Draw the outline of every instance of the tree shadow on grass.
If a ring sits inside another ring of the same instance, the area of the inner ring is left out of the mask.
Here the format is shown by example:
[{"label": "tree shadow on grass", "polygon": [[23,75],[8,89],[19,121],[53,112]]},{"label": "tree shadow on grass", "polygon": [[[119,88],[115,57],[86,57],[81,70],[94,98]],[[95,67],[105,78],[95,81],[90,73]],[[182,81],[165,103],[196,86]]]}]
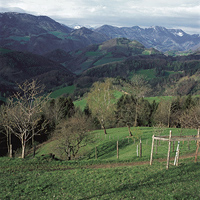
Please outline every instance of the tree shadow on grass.
[{"label": "tree shadow on grass", "polygon": [[[98,146],[97,147],[97,154],[98,158],[107,159],[114,156],[117,156],[117,142],[115,141],[107,141],[102,144]],[[125,148],[130,145],[132,144],[130,142],[129,144],[126,140],[123,140],[119,141],[118,145],[119,151]],[[94,147],[88,155],[87,154],[88,158],[88,159],[95,158],[95,149]]]},{"label": "tree shadow on grass", "polygon": [[[152,175],[148,176],[143,175],[140,179],[133,183],[130,181],[124,184],[120,184],[120,186],[110,190],[109,189],[101,194],[89,196],[81,199],[84,200],[95,198],[103,198],[104,195],[110,195],[110,196],[119,194],[123,192],[124,193],[137,199],[142,199],[144,194],[149,199],[165,198],[172,199],[200,199],[200,193],[198,192],[200,185],[199,181],[200,173],[200,167],[199,163],[194,164],[195,163],[183,164],[181,166],[172,168],[168,170],[162,170],[158,172],[155,171]],[[136,194],[137,196],[133,196]],[[195,187],[192,186],[195,185]],[[173,183],[173,188],[172,186]]]}]

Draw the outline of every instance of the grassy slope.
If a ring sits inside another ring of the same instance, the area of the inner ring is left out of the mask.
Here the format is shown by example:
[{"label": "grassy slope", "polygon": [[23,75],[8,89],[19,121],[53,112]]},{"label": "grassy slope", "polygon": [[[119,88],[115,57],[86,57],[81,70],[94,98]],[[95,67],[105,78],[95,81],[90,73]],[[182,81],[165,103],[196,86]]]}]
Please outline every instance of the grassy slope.
[{"label": "grassy slope", "polygon": [[[117,128],[107,129],[108,135],[104,136],[103,130],[97,130],[92,132],[94,139],[92,143],[81,149],[81,150],[78,156],[81,156],[82,160],[88,161],[95,159],[95,147],[97,147],[97,154],[99,162],[122,162],[149,161],[151,150],[151,143],[153,134],[158,135],[159,129],[148,127],[141,127],[136,128],[132,127],[131,130],[133,134],[133,138],[128,138],[128,130],[125,126],[121,128]],[[37,152],[37,155],[52,153],[56,155],[56,157],[60,157],[56,149],[57,144],[54,140],[47,145],[42,146]],[[161,135],[169,135],[169,130],[172,130],[172,136],[179,135],[196,135],[198,131],[190,129],[169,129],[165,128],[164,131]],[[194,155],[196,149],[196,145],[195,141],[191,141],[189,145],[189,151],[188,148],[188,142],[181,142],[180,147],[181,156],[184,155],[190,154]],[[160,142],[160,145],[157,146],[157,154],[154,154],[154,159],[166,159],[168,146],[167,142]],[[137,150],[137,145],[139,145],[139,140],[140,136],[142,141],[142,157],[138,157],[136,152]],[[117,140],[119,143],[119,160],[117,159],[116,146]],[[173,149],[170,156],[174,158],[175,154],[175,150],[177,146],[177,141],[174,145],[174,152]]]},{"label": "grassy slope", "polygon": [[[42,153],[46,154],[50,152],[48,148],[52,151],[53,147],[52,142],[46,145],[37,152],[37,157],[33,159],[28,159],[23,160],[19,159],[0,158],[0,199],[130,199],[134,198],[139,199],[200,199],[199,189],[200,185],[199,179],[200,175],[200,167],[199,163],[194,163],[194,157],[189,159],[180,159],[178,167],[173,166],[173,162],[171,160],[170,169],[166,170],[167,143],[162,141],[158,149],[158,154],[153,156],[154,160],[152,167],[149,165],[149,161],[151,145],[151,140],[152,134],[156,132],[153,128],[143,127],[138,128],[132,128],[132,132],[142,138],[143,146],[143,154],[142,158],[138,157],[135,152],[138,141],[134,142],[130,139],[128,144],[128,133],[127,128],[119,128],[109,129],[106,139],[102,130],[93,131],[95,142],[81,152],[87,154],[82,161],[56,161],[47,156],[41,156]],[[194,153],[196,146],[195,142],[190,144],[190,150],[188,150],[188,142],[180,143],[180,158],[185,154]],[[197,130],[188,130],[172,129],[172,135],[180,135],[196,134]],[[116,141],[119,140],[119,159],[116,159]],[[98,160],[94,159],[94,149],[97,145],[98,153]],[[169,129],[165,129],[162,135],[169,134]],[[163,158],[164,162],[159,162],[154,159]],[[171,152],[171,157],[174,158],[175,152]]]},{"label": "grassy slope", "polygon": [[[82,98],[84,99],[78,100],[73,102],[75,106],[82,108],[81,109],[81,110],[85,110],[84,109],[87,103],[87,98]],[[121,96],[122,94],[122,92],[117,91],[116,90],[114,94],[116,102]]]},{"label": "grassy slope", "polygon": [[151,166],[145,165],[126,167],[104,168],[98,168],[76,167],[76,169],[67,170],[67,162],[51,161],[52,162],[35,160],[27,161],[15,160],[7,161],[9,160],[1,157],[0,186],[0,199],[143,199],[199,199],[200,197],[199,189],[200,185],[199,179],[200,175],[200,170],[199,163],[194,164],[192,160],[187,160],[178,167],[170,166],[170,170],[165,170],[165,163],[155,163]]},{"label": "grassy slope", "polygon": [[74,92],[75,88],[75,86],[73,85],[71,86],[69,86],[58,89],[52,92],[50,96],[52,98],[56,98],[64,94],[70,94]]},{"label": "grassy slope", "polygon": [[[149,101],[151,103],[155,100],[157,102],[159,102],[163,99],[167,100],[171,100],[175,97],[171,96],[157,96],[155,97],[145,97],[145,99]],[[87,100],[85,97],[84,99],[78,100],[74,102],[75,106],[79,107],[83,110],[85,107],[86,106]],[[119,99],[122,94],[121,92],[116,92],[116,95],[115,96],[116,100]]]}]

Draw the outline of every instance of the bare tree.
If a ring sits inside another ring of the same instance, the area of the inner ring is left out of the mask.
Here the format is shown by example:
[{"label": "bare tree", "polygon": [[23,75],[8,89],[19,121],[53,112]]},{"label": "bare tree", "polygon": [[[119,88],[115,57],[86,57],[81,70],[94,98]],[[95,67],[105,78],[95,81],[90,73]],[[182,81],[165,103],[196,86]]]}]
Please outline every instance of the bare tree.
[{"label": "bare tree", "polygon": [[182,113],[179,117],[180,122],[181,126],[181,127],[186,128],[194,128],[196,129],[200,127],[200,103],[199,101],[196,105],[189,108],[182,112]]},{"label": "bare tree", "polygon": [[76,156],[81,148],[87,145],[90,139],[91,139],[91,134],[88,132],[92,129],[92,124],[89,118],[83,114],[77,113],[74,116],[66,120],[62,120],[62,122],[58,125],[56,130],[55,131],[54,137],[59,141],[58,148],[61,152],[63,154],[67,156],[67,160],[70,160]]},{"label": "bare tree", "polygon": [[[9,126],[10,131],[17,137],[18,137],[21,143],[22,149],[22,156],[20,157],[24,158],[25,156],[25,151],[26,143],[32,138],[36,135],[41,132],[41,130],[45,127],[46,123],[43,123],[41,127],[35,132],[36,128],[38,127],[38,123],[41,118],[42,109],[46,103],[48,99],[48,95],[42,95],[44,87],[35,80],[30,81],[32,82],[26,81],[22,84],[18,84],[19,91],[14,94],[14,97],[9,99],[10,104],[12,105],[10,110],[8,114],[11,120],[11,122]],[[12,100],[15,99],[15,101]]]}]

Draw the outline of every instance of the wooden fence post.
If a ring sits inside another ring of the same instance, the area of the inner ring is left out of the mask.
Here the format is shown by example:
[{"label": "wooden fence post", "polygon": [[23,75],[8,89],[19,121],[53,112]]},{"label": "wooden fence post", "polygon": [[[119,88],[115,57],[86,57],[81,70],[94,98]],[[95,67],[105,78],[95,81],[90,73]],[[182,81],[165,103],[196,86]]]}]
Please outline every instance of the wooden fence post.
[{"label": "wooden fence post", "polygon": [[[197,146],[195,156],[195,162],[197,162],[197,158],[198,154],[199,146],[200,141],[198,140],[197,141]],[[198,127],[197,139],[200,139],[199,138],[199,129]]]},{"label": "wooden fence post", "polygon": [[141,137],[140,140],[140,157],[142,157],[142,146]]},{"label": "wooden fence post", "polygon": [[171,147],[171,136],[172,134],[170,129],[169,140],[168,151],[167,158],[167,162],[166,169],[169,169],[170,153]]},{"label": "wooden fence post", "polygon": [[119,151],[118,144],[118,140],[117,142],[117,159],[119,159]]},{"label": "wooden fence post", "polygon": [[180,151],[179,147],[180,141],[178,141],[176,152],[174,163],[174,165],[178,166],[179,154]]},{"label": "wooden fence post", "polygon": [[190,141],[188,141],[188,150],[190,150]]},{"label": "wooden fence post", "polygon": [[180,149],[178,149],[177,157],[176,166],[178,166],[179,159]]},{"label": "wooden fence post", "polygon": [[150,161],[150,165],[152,165],[153,156],[154,144],[154,134],[152,137],[152,145],[151,152]]},{"label": "wooden fence post", "polygon": [[156,156],[157,154],[157,150],[158,144],[158,140],[156,140]]},{"label": "wooden fence post", "polygon": [[97,146],[95,146],[95,159],[97,159]]}]

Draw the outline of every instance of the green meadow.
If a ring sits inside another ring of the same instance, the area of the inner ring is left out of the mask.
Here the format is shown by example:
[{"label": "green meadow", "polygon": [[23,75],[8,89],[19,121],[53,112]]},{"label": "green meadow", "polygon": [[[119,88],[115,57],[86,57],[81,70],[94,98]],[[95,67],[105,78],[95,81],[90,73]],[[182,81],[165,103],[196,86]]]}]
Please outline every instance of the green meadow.
[{"label": "green meadow", "polygon": [[75,87],[73,84],[72,86],[68,86],[61,88],[58,89],[52,92],[50,95],[51,98],[58,98],[58,97],[63,95],[64,94],[72,94],[74,92],[75,88]]},{"label": "green meadow", "polygon": [[[89,143],[86,147],[82,148],[77,158],[79,160],[92,162],[92,160],[97,160],[102,163],[106,162],[110,163],[117,162],[134,162],[149,161],[151,152],[152,136],[155,135],[168,136],[171,129],[173,136],[197,135],[197,130],[191,129],[162,128],[144,127],[132,127],[131,130],[133,136],[129,138],[128,128],[124,127],[119,128],[112,128],[107,130],[108,135],[104,135],[103,130],[96,130],[90,133],[93,138],[92,143]],[[168,143],[169,142],[161,141],[155,144],[154,151],[153,160],[162,159],[167,159]],[[57,158],[61,158],[59,152],[57,151],[58,143],[55,141],[51,141],[45,145],[40,148],[37,152],[38,156],[45,154],[53,153]],[[188,142],[180,142],[180,155],[182,156],[195,155],[196,147],[196,141],[192,141]],[[172,148],[170,156],[174,159],[176,152],[178,142],[174,142],[171,148]],[[142,149],[142,157],[139,156],[140,140],[141,137]],[[117,140],[118,142],[119,154],[119,158],[117,158]]]},{"label": "green meadow", "polygon": [[[91,199],[172,199],[200,199],[200,195],[199,191],[200,183],[199,179],[200,175],[200,162],[194,163],[194,155],[196,147],[196,143],[191,141],[188,147],[188,142],[181,142],[180,147],[180,155],[179,166],[174,166],[173,163],[175,152],[172,147],[170,166],[166,171],[166,163],[168,144],[167,142],[156,143],[154,150],[153,163],[150,167],[149,162],[151,147],[151,139],[152,135],[160,131],[153,128],[144,127],[136,128],[132,128],[133,138],[129,138],[127,128],[118,128],[108,129],[108,134],[105,136],[102,130],[93,131],[93,141],[87,148],[83,148],[80,154],[81,158],[78,160],[67,161],[53,158],[49,156],[49,152],[54,153],[54,145],[56,145],[56,140],[45,144],[38,150],[35,159],[30,154],[26,159],[14,158],[10,159],[5,157],[0,158],[0,199]],[[186,129],[172,129],[172,135],[195,135],[198,130]],[[136,150],[139,143],[139,137],[142,141],[142,157],[137,156]],[[119,158],[116,157],[116,142],[119,141]],[[170,129],[163,129],[161,135],[168,135]],[[95,147],[97,147],[97,158],[95,155]],[[178,144],[176,142],[174,150]]]}]

